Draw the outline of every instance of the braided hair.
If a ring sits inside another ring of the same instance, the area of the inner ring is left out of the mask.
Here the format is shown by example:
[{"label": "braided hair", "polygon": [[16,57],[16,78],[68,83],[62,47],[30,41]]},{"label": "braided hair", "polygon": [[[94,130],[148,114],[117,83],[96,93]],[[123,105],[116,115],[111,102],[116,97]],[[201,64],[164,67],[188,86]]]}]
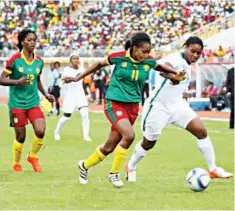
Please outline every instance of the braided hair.
[{"label": "braided hair", "polygon": [[32,33],[33,34],[36,36],[37,36],[35,32],[29,29],[23,29],[18,35],[18,42],[17,46],[20,52],[23,48],[23,47],[21,43],[23,41],[24,41],[28,34]]}]

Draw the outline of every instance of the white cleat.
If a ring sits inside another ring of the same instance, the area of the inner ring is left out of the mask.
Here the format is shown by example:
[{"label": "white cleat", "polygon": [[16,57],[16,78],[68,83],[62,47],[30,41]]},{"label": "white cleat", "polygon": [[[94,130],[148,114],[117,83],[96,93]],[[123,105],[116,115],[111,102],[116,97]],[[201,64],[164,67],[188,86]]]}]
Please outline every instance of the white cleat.
[{"label": "white cleat", "polygon": [[56,141],[60,141],[60,134],[55,132],[54,135],[55,142]]},{"label": "white cleat", "polygon": [[223,178],[225,179],[233,177],[233,174],[229,172],[226,172],[223,168],[219,167],[217,167],[214,171],[210,172],[209,173],[211,179],[219,178]]},{"label": "white cleat", "polygon": [[115,186],[113,187],[119,188],[123,186],[124,185],[121,179],[120,178],[120,174],[118,173],[110,173],[109,176],[109,181]]},{"label": "white cleat", "polygon": [[126,180],[129,182],[136,182],[136,170],[131,170],[128,168],[128,164],[126,163],[124,167],[126,175]]},{"label": "white cleat", "polygon": [[88,175],[88,168],[87,170],[84,166],[84,160],[82,160],[78,162],[79,174],[79,180],[80,184],[87,184],[88,182],[88,177],[87,179]]},{"label": "white cleat", "polygon": [[84,137],[84,141],[88,142],[92,142],[92,139],[88,136],[86,137]]}]

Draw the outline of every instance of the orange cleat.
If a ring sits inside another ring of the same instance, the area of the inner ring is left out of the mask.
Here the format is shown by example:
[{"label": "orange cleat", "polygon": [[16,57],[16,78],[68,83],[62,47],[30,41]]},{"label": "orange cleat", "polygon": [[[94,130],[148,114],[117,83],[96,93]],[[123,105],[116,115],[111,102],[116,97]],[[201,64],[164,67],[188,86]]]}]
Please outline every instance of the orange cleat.
[{"label": "orange cleat", "polygon": [[35,172],[41,172],[42,171],[41,167],[39,163],[39,159],[36,157],[32,157],[28,156],[27,161],[31,164],[34,171]]},{"label": "orange cleat", "polygon": [[22,172],[22,168],[21,164],[17,164],[13,165],[13,171],[18,173],[21,172]]},{"label": "orange cleat", "polygon": [[209,173],[210,178],[213,179],[220,178],[227,179],[233,177],[233,174],[229,172],[227,172],[223,169],[219,167],[217,167],[214,171],[210,172]]}]

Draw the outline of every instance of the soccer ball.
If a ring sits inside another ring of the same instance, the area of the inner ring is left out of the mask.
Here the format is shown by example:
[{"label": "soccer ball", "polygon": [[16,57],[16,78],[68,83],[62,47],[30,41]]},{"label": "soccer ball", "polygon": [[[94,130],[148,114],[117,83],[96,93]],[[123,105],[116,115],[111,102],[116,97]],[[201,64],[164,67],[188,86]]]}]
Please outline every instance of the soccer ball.
[{"label": "soccer ball", "polygon": [[195,168],[191,170],[190,170],[187,175],[186,179],[186,183],[189,188],[193,191],[198,192],[204,191],[209,185],[210,181],[210,177],[206,170],[205,170],[201,168]]}]

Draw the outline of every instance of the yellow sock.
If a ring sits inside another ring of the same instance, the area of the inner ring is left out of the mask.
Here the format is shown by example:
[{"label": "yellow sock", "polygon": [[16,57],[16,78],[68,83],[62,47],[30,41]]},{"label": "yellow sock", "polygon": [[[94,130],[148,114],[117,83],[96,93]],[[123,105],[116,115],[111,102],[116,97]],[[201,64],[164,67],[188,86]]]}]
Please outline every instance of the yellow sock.
[{"label": "yellow sock", "polygon": [[38,152],[42,147],[44,143],[44,140],[39,138],[36,136],[33,137],[33,142],[31,150],[29,156],[32,157],[36,157],[36,155]]},{"label": "yellow sock", "polygon": [[105,159],[103,158],[107,157],[100,151],[100,147],[97,147],[96,151],[87,159],[84,162],[84,166],[86,169],[90,168],[90,167],[95,165],[99,163]]},{"label": "yellow sock", "polygon": [[128,152],[128,150],[123,148],[119,145],[118,145],[115,150],[115,153],[113,162],[110,173],[118,173],[120,170],[121,165],[124,160],[127,156]]},{"label": "yellow sock", "polygon": [[13,165],[20,164],[21,156],[23,149],[23,144],[18,142],[17,140],[14,140],[13,145]]}]

